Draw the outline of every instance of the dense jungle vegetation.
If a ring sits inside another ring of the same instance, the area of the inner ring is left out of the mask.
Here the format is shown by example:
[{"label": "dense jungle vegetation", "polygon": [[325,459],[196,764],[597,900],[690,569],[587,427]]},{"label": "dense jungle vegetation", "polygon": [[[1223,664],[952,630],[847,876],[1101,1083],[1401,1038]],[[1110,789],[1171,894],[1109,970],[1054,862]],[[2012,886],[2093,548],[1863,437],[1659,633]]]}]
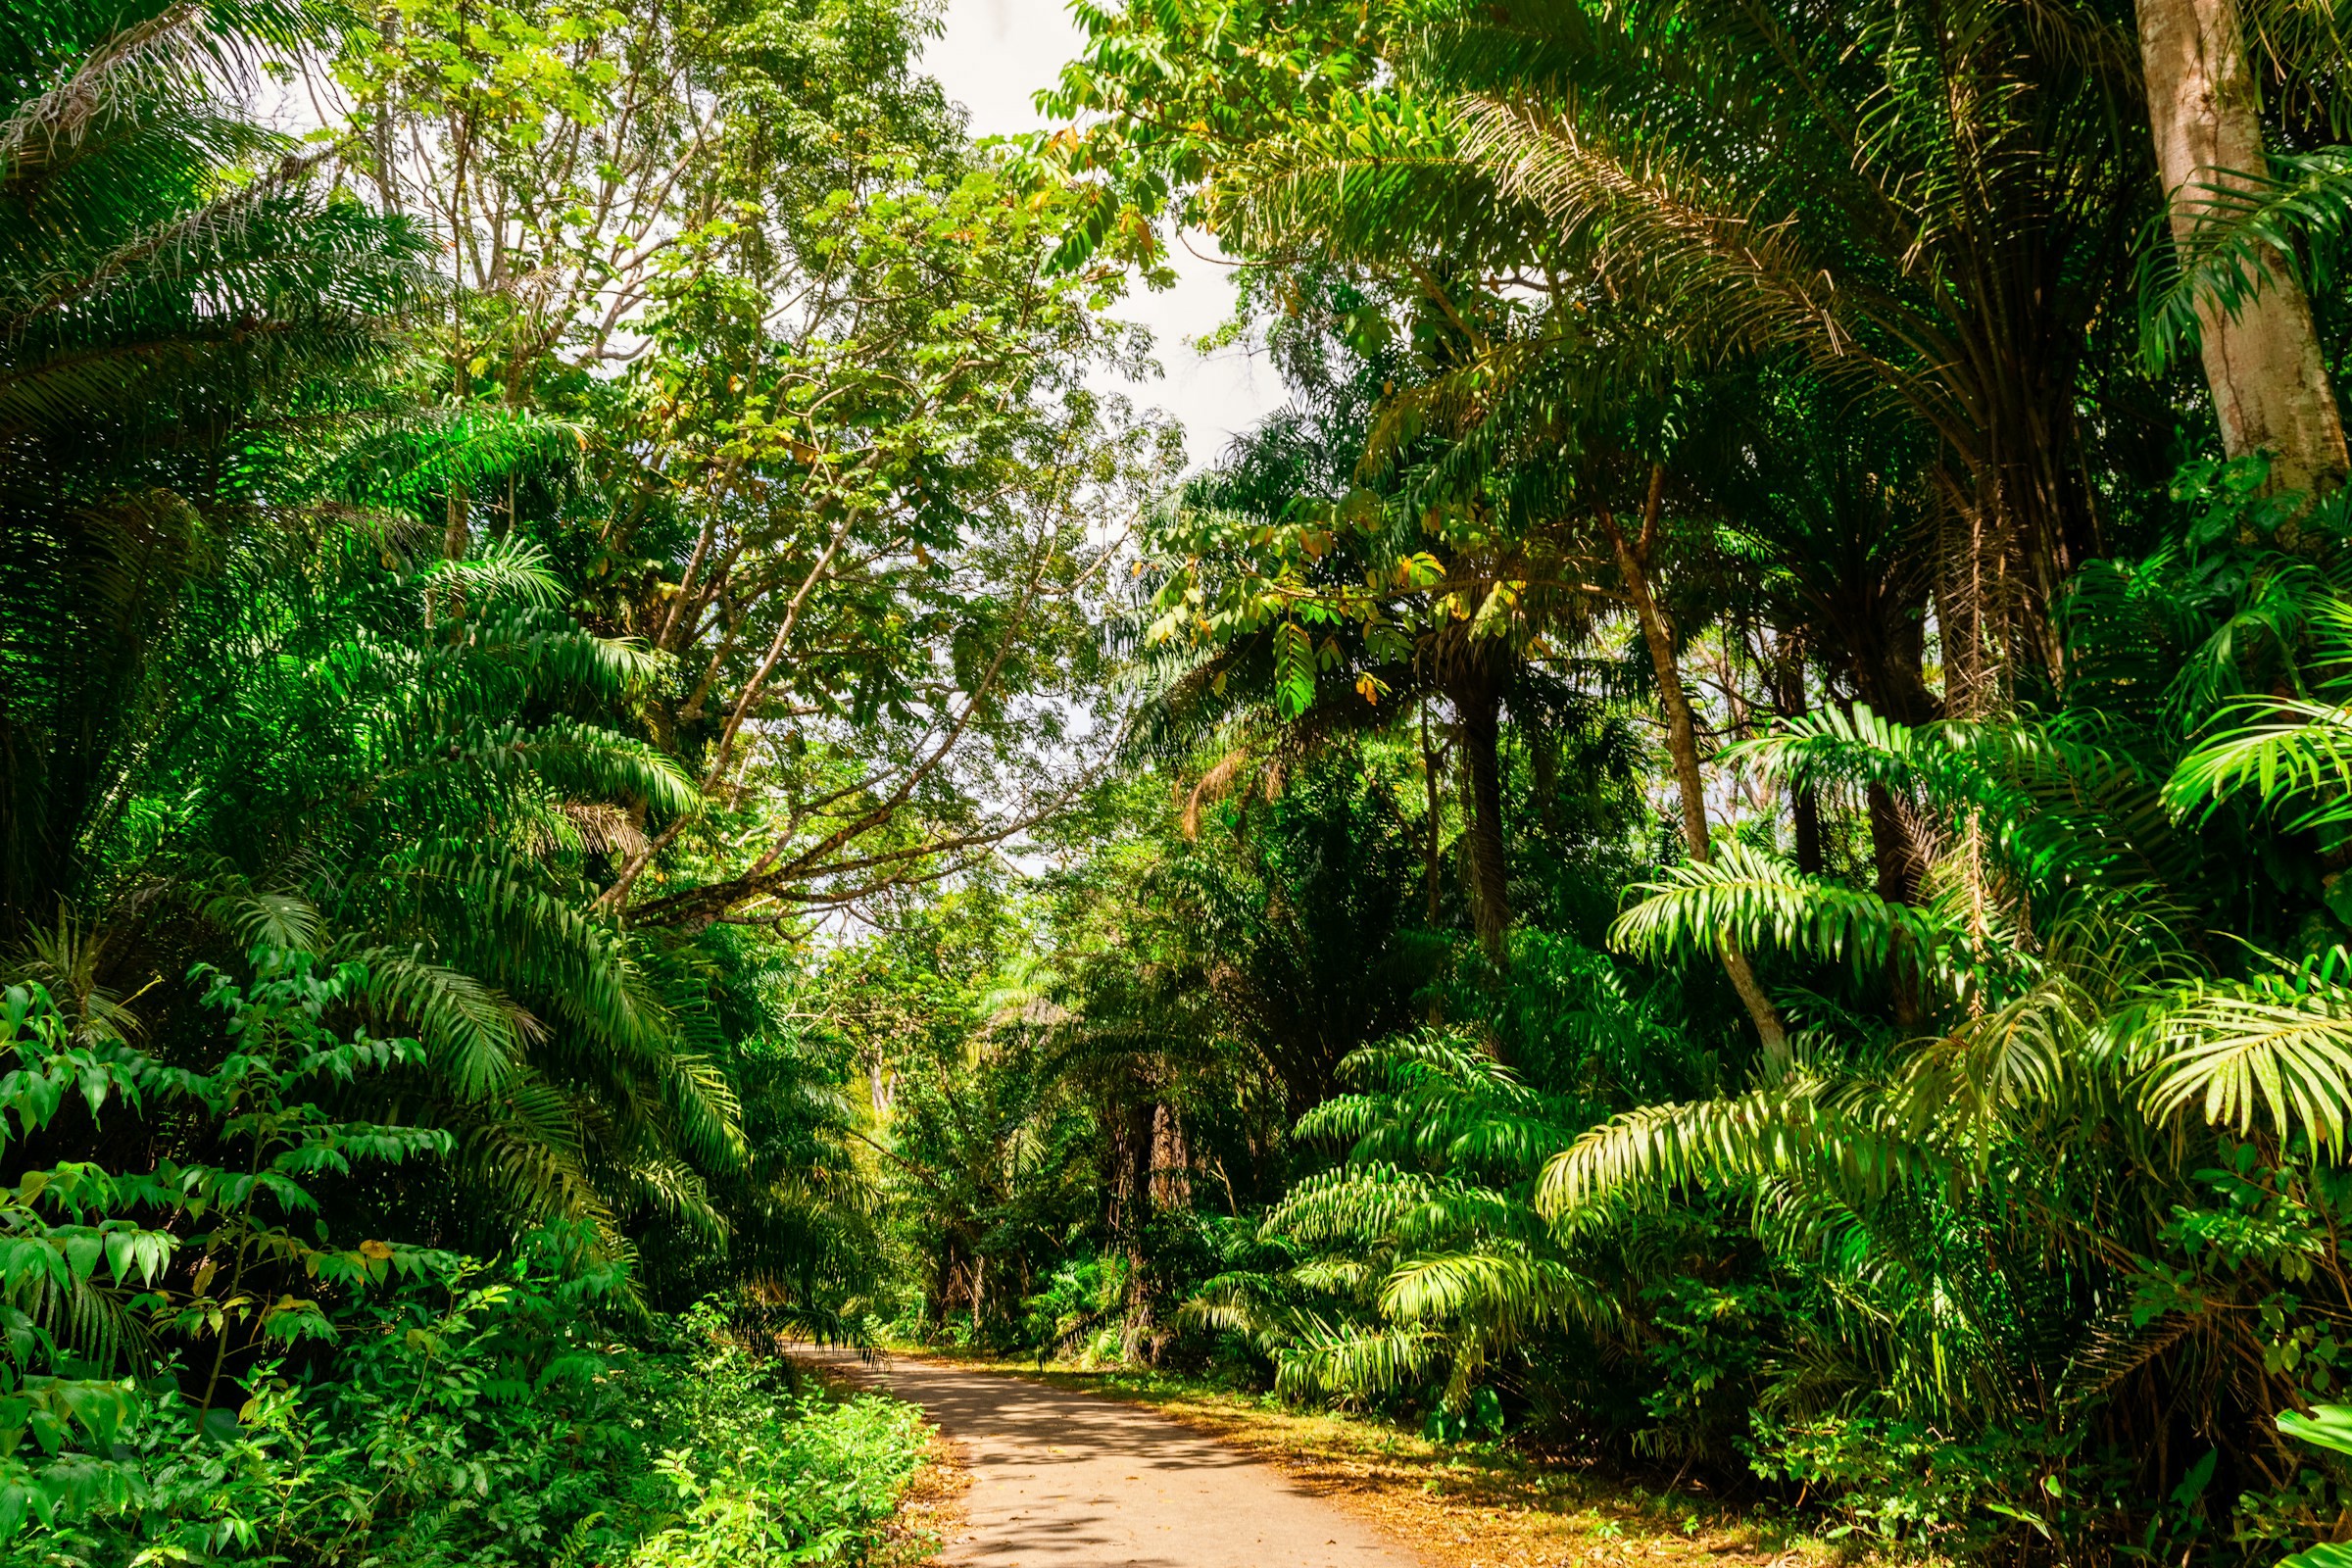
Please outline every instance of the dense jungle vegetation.
[{"label": "dense jungle vegetation", "polygon": [[[1791,1510],[1858,1546],[1981,1561],[2345,1564],[2352,1535],[2352,495],[2337,395],[2352,346],[2352,19],[2316,0],[1078,0],[1086,45],[1042,106],[1060,131],[979,145],[918,62],[937,16],[905,0],[25,0],[0,34],[0,1561],[740,1564],[858,1557],[923,1452],[906,1406],[808,1393],[773,1354],[792,1336],[1155,1364]],[[1121,314],[1189,233],[1238,264],[1228,349],[1266,356],[1289,405],[1189,472],[1170,425],[1116,394],[1155,350]]]}]

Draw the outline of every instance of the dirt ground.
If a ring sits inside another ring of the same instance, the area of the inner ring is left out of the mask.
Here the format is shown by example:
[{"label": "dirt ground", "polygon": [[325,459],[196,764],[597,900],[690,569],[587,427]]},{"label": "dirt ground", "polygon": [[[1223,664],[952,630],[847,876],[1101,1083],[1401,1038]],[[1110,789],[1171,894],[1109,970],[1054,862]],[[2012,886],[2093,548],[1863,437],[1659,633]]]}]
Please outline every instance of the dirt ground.
[{"label": "dirt ground", "polygon": [[857,1376],[922,1406],[948,1440],[970,1482],[939,1561],[962,1568],[1410,1568],[1433,1566],[1368,1519],[1318,1495],[1251,1453],[1138,1404],[946,1363],[899,1357],[880,1367],[860,1367],[847,1352],[801,1352],[836,1377]]},{"label": "dirt ground", "polygon": [[1702,1496],[1653,1494],[1575,1468],[1538,1464],[1504,1450],[1441,1446],[1366,1419],[1293,1411],[1270,1401],[1146,1375],[1034,1370],[1022,1365],[895,1357],[881,1381],[933,1412],[970,1479],[962,1525],[932,1530],[949,1541],[939,1562],[1004,1568],[1090,1568],[1134,1563],[1140,1568],[1288,1568],[1289,1564],[1441,1565],[1445,1568],[1527,1568],[1722,1564],[1722,1568],[1818,1568],[1829,1553],[1758,1517],[1715,1507]]}]

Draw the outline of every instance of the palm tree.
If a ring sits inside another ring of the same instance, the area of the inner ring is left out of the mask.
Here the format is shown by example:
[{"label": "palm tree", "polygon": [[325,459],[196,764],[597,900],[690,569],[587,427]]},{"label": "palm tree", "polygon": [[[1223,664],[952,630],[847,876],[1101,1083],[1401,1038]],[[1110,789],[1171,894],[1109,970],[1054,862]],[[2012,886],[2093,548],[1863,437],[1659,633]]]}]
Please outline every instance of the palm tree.
[{"label": "palm tree", "polygon": [[[1489,957],[1502,962],[1511,916],[1501,724],[1505,713],[1539,730],[1577,696],[1543,665],[1548,652],[1582,650],[1607,605],[1561,562],[1558,529],[1509,507],[1463,499],[1441,421],[1398,416],[1413,394],[1396,390],[1469,351],[1447,315],[1416,291],[1398,300],[1338,282],[1289,332],[1297,402],[1237,442],[1222,464],[1191,483],[1160,521],[1152,543],[1162,560],[1146,650],[1156,661],[1146,739],[1191,744],[1254,704],[1280,712],[1282,743],[1298,749],[1335,733],[1388,725],[1420,706],[1444,705],[1463,772],[1473,925]],[[1346,319],[1396,311],[1414,350],[1349,343]]]},{"label": "palm tree", "polygon": [[1231,1270],[1204,1283],[1184,1308],[1190,1322],[1244,1333],[1276,1363],[1276,1389],[1287,1396],[1381,1397],[1439,1381],[1441,1404],[1458,1413],[1481,1388],[1508,1375],[1520,1351],[1548,1334],[1614,1324],[1620,1308],[1569,1241],[1544,1224],[1529,1200],[1536,1172],[1569,1141],[1570,1101],[1530,1089],[1471,1039],[1433,1031],[1381,1041],[1349,1054],[1341,1070],[1351,1088],[1301,1117],[1296,1136],[1346,1150],[1346,1163],[1298,1183],[1261,1222],[1267,1266]]},{"label": "palm tree", "polygon": [[1618,299],[1654,302],[1661,329],[1705,353],[1786,347],[1802,352],[1822,376],[1909,413],[1942,449],[1935,473],[1946,545],[1937,593],[1951,712],[2000,701],[2003,649],[2030,648],[2054,671],[2060,657],[2046,618],[2070,570],[2104,549],[2093,475],[2103,460],[2079,412],[2091,328],[2115,306],[2149,185],[2145,156],[2111,130],[2132,88],[2127,29],[2093,5],[2053,13],[2001,3],[1795,10],[1638,0],[1590,10],[1544,4],[1471,15],[1436,31],[1410,71],[1424,90],[1454,94],[1462,154],[1505,194],[1540,210]]},{"label": "palm tree", "polygon": [[612,727],[651,674],[644,650],[583,632],[545,563],[517,539],[465,561],[443,561],[430,514],[447,486],[544,461],[565,434],[521,416],[444,416],[411,410],[401,395],[405,315],[429,296],[423,236],[335,188],[330,148],[306,150],[257,127],[220,97],[220,81],[304,41],[304,12],[269,4],[108,10],[55,4],[10,31],[12,102],[0,145],[0,526],[14,578],[0,616],[0,935],[13,968],[56,980],[89,1011],[170,1033],[191,1002],[174,984],[192,959],[262,945],[335,950],[368,965],[369,1006],[427,1044],[426,1113],[462,1128],[461,1161],[496,1213],[595,1215],[612,1244],[641,1205],[717,1231],[709,1183],[744,1153],[732,1095],[699,1027],[696,978],[586,913],[608,858],[694,802],[673,764]]},{"label": "palm tree", "polygon": [[[1697,390],[1692,450],[1686,462],[1697,507],[1717,520],[1712,574],[1731,616],[1770,630],[1775,708],[1782,716],[1802,716],[1816,695],[1914,726],[1934,719],[1938,706],[1925,670],[1934,530],[1920,433],[1906,421],[1880,417],[1800,368],[1769,365],[1709,378]],[[1921,869],[1906,808],[1882,781],[1865,782],[1865,809],[1880,895],[1894,903],[1913,899]],[[1803,869],[1821,870],[1820,830],[1812,791],[1793,795]]]},{"label": "palm tree", "polygon": [[[1868,973],[1898,964],[1924,1003],[1921,1023],[1889,1034],[1822,1029],[1803,1038],[1795,1070],[1739,1096],[1643,1107],[1610,1118],[1550,1160],[1537,1194],[1544,1212],[1576,1224],[1688,1183],[1749,1194],[1759,1233],[1789,1238],[1859,1305],[1838,1375],[1818,1367],[1810,1399],[1870,1386],[1900,1411],[1964,1424],[2044,1420],[2060,1400],[2103,1397],[2129,1383],[2209,1413],[2207,1430],[2242,1463],[2278,1470],[2267,1416],[2300,1398],[2291,1378],[2268,1371],[2243,1301],[2272,1288],[2252,1254],[2216,1254],[2152,1324],[2138,1268],[2173,1245],[2165,1230],[2241,1140],[2291,1188],[2298,1159],[2338,1159],[2352,1119],[2352,1004],[2341,949],[2301,959],[2256,956],[2246,977],[2221,972],[2200,924],[2231,878],[2222,855],[2165,810],[2259,776],[2287,799],[2316,781],[2308,770],[2264,773],[2255,756],[2283,737],[2258,733],[2216,742],[2171,780],[2106,717],[2086,710],[2035,723],[1893,725],[1863,711],[1816,714],[1743,750],[1742,760],[1790,782],[1875,777],[1931,803],[1948,827],[1923,902],[1904,906],[1740,848],[1659,878],[1620,920],[1614,940],[1638,956],[1707,947],[1722,936]],[[2331,1267],[2312,1277],[2313,1311],[2340,1315],[2345,1282]],[[2028,1303],[2010,1284],[2015,1269],[2048,1280],[2057,1298]]]},{"label": "palm tree", "polygon": [[334,194],[325,154],[266,133],[219,102],[209,76],[293,43],[293,7],[181,4],[118,8],[45,3],[13,20],[0,59],[8,88],[0,128],[0,542],[16,578],[0,613],[0,936],[45,921],[88,814],[102,801],[107,760],[137,711],[130,695],[150,650],[172,627],[181,591],[219,550],[225,530],[269,504],[268,476],[249,462],[256,441],[346,417],[380,400],[391,330],[423,290],[423,237]]}]

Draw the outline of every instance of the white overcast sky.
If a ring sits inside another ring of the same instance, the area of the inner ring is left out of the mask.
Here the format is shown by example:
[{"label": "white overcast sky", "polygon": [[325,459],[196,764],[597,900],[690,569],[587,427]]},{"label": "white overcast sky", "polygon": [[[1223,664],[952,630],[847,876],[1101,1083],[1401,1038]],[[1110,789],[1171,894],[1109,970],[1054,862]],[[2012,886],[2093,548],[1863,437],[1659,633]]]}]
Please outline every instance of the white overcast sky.
[{"label": "white overcast sky", "polygon": [[[1163,408],[1182,421],[1193,465],[1214,458],[1233,437],[1283,402],[1280,382],[1269,367],[1238,347],[1203,357],[1191,341],[1214,329],[1230,316],[1234,304],[1230,268],[1199,259],[1181,244],[1173,249],[1179,283],[1165,292],[1137,291],[1118,313],[1152,329],[1164,377],[1125,389],[1139,404]],[[1037,91],[1053,84],[1062,64],[1079,52],[1082,37],[1058,0],[947,0],[944,34],[927,47],[921,64],[969,114],[974,136],[1017,133],[1044,125],[1031,101]],[[1214,249],[1203,235],[1189,236],[1203,253]]]}]

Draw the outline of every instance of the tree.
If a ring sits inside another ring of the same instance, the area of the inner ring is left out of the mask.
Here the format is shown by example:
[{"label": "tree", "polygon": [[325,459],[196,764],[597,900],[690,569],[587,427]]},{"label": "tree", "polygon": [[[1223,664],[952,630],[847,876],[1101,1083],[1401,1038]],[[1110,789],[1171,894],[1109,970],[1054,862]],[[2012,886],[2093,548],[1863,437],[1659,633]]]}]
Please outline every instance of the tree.
[{"label": "tree", "polygon": [[5,908],[10,969],[35,971],[82,1015],[170,1035],[195,1013],[176,977],[254,940],[366,961],[371,1006],[422,1038],[426,1102],[466,1132],[462,1159],[506,1217],[592,1213],[617,1242],[618,1211],[654,1191],[676,1212],[708,1212],[695,1181],[676,1181],[681,1144],[709,1165],[730,1158],[731,1118],[621,942],[578,916],[576,858],[622,797],[669,813],[693,805],[666,761],[596,720],[645,681],[643,654],[581,631],[541,560],[519,544],[443,563],[403,515],[423,474],[497,475],[543,457],[545,429],[520,416],[414,419],[400,395],[400,322],[434,296],[416,230],[332,190],[325,148],[305,154],[221,103],[215,74],[310,41],[296,13],[173,10],[104,24],[71,7],[47,13],[17,82],[52,81],[17,114],[6,292],[14,315],[0,506],[25,592],[8,595]]},{"label": "tree", "polygon": [[[2102,460],[2077,412],[2094,329],[2118,300],[2146,166],[2106,129],[2132,82],[2119,69],[2121,25],[2093,9],[2071,18],[2078,48],[2043,49],[2022,12],[1994,6],[1960,27],[1939,7],[1864,9],[1813,17],[1671,5],[1515,13],[1505,25],[1468,15],[1443,32],[1427,67],[1432,83],[1459,93],[1463,151],[1508,192],[1541,208],[1567,237],[1595,249],[1616,287],[1663,306],[1678,336],[1705,353],[1796,349],[1825,376],[1904,411],[1935,436],[1944,551],[1936,601],[1947,646],[1945,705],[1955,714],[2003,701],[2014,668],[2064,676],[2049,620],[2065,576],[2103,550],[2089,475]],[[1667,48],[1691,75],[1654,96],[1638,62]]]},{"label": "tree", "polygon": [[440,342],[452,400],[544,411],[578,429],[582,462],[564,482],[453,484],[446,497],[447,549],[519,528],[539,540],[582,581],[582,610],[601,630],[645,638],[668,673],[637,721],[697,776],[711,811],[641,826],[618,855],[603,906],[635,925],[688,928],[856,906],[893,886],[973,864],[1061,798],[1086,761],[1065,718],[1085,709],[1096,648],[1083,623],[1106,558],[1088,523],[1132,509],[1172,449],[1165,431],[1086,388],[1090,367],[1138,364],[1143,342],[1106,319],[1118,275],[1050,276],[1041,265],[1070,220],[1071,195],[1034,192],[963,146],[956,117],[911,62],[929,24],[895,3],[827,9],[785,0],[730,0],[616,14],[557,4],[405,8],[396,27],[352,31],[333,67],[354,133],[391,151],[373,172],[388,199],[432,200],[451,243],[453,309]]},{"label": "tree", "polygon": [[251,458],[295,425],[340,421],[383,409],[397,322],[429,296],[422,235],[336,194],[325,153],[264,132],[219,102],[212,79],[298,42],[298,15],[273,6],[86,8],[35,7],[0,49],[8,93],[0,172],[0,537],[16,580],[0,609],[0,939],[53,918],[53,902],[107,792],[109,760],[139,715],[138,681],[176,621],[182,592],[223,541],[279,498]]},{"label": "tree", "polygon": [[[2206,296],[2197,313],[2197,340],[2227,457],[2271,453],[2276,482],[2284,490],[2319,494],[2340,485],[2349,467],[2342,423],[2301,279],[2273,252],[2256,253],[2249,289],[2233,302]],[[2196,252],[2209,209],[2268,183],[2271,169],[2237,6],[2210,0],[2139,0],[2136,17],[2149,112],[2174,242],[2184,252]]]}]

